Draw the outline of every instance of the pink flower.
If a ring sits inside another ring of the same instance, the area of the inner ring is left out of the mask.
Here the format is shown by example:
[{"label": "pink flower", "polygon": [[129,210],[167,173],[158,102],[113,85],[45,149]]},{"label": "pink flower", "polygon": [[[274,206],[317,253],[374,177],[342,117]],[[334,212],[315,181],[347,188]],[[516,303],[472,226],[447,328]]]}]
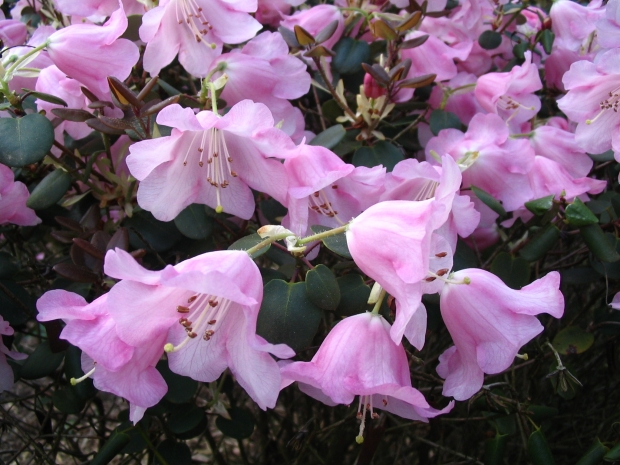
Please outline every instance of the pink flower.
[{"label": "pink flower", "polygon": [[139,54],[137,46],[132,42],[126,39],[119,39],[127,27],[127,18],[120,2],[121,7],[114,12],[103,26],[98,26],[90,24],[82,24],[72,25],[57,31],[49,37],[47,50],[50,58],[58,68],[68,76],[81,82],[93,92],[99,96],[105,96],[109,91],[107,77],[112,76],[122,80],[129,76],[132,68],[138,60]]},{"label": "pink flower", "polygon": [[442,316],[455,344],[441,355],[437,371],[445,380],[443,394],[459,400],[466,400],[476,393],[483,384],[484,373],[491,374],[499,373],[510,366],[521,347],[541,332],[544,328],[535,316],[541,313],[547,313],[557,318],[562,316],[564,309],[564,298],[559,290],[560,276],[558,272],[552,272],[517,291],[509,288],[496,276],[480,269],[466,269],[451,274],[448,282],[441,291],[440,304]]},{"label": "pink flower", "polygon": [[[505,208],[509,211],[515,210],[532,198],[527,175],[534,165],[534,152],[527,139],[511,139],[508,128],[500,117],[492,113],[486,115],[478,114],[473,118],[466,133],[453,129],[444,129],[426,145],[427,160],[431,161],[437,156],[450,155],[461,168],[463,177],[463,188],[475,186],[484,190],[503,202]],[[519,153],[518,157],[513,155]]]},{"label": "pink flower", "polygon": [[478,113],[486,113],[476,99],[474,93],[477,80],[476,76],[470,73],[460,72],[453,79],[441,86],[434,86],[428,103],[435,108],[440,108],[443,99],[447,96],[447,100],[443,109],[455,113],[464,124],[468,125],[473,117]]},{"label": "pink flower", "polygon": [[147,45],[144,56],[144,69],[153,75],[157,74],[178,55],[181,65],[192,75],[205,77],[212,62],[221,52],[223,43],[236,44],[244,42],[252,38],[263,26],[248,14],[257,10],[257,0],[162,0],[159,5],[145,14],[139,31],[140,37]]},{"label": "pink flower", "polygon": [[262,24],[271,26],[275,28],[279,26],[281,21],[284,16],[289,14],[292,6],[298,6],[306,0],[258,0],[258,5],[256,13],[256,19]]},{"label": "pink flower", "polygon": [[575,135],[577,144],[587,152],[597,154],[613,149],[616,154],[620,154],[620,117],[617,112],[620,96],[620,49],[612,49],[596,56],[595,62],[583,61],[573,63],[570,69],[564,76],[563,81],[568,93],[558,101],[559,108],[572,120],[578,123]]},{"label": "pink flower", "polygon": [[158,114],[157,122],[174,128],[171,136],[142,141],[131,146],[127,164],[132,174],[141,181],[138,192],[138,202],[141,207],[152,212],[155,217],[163,221],[173,220],[182,209],[193,203],[206,204],[217,210],[233,214],[248,220],[254,212],[255,204],[251,188],[266,193],[283,203],[286,197],[287,181],[282,163],[267,157],[281,156],[295,146],[287,135],[274,127],[273,117],[265,105],[246,100],[233,106],[223,118],[209,111],[203,111],[195,115],[192,110],[175,104],[167,107]]},{"label": "pink flower", "polygon": [[117,326],[109,313],[108,298],[110,294],[105,294],[89,304],[79,295],[62,290],[52,290],[44,294],[37,302],[38,321],[64,320],[66,325],[60,336],[82,350],[82,369],[91,377],[97,389],[113,393],[128,400],[131,405],[131,418],[134,423],[140,420],[146,408],[154,406],[161,400],[167,391],[167,385],[155,367],[162,353],[162,345],[165,339],[162,335],[140,346],[132,346],[122,341],[117,334]]},{"label": "pink flower", "polygon": [[609,49],[620,47],[620,1],[616,0],[609,0],[605,8],[605,18],[596,22],[597,31],[597,38],[600,46]]},{"label": "pink flower", "polygon": [[329,24],[334,21],[338,22],[336,30],[332,36],[326,41],[322,45],[328,48],[332,48],[342,36],[344,29],[344,21],[342,13],[336,6],[323,4],[314,6],[309,9],[297,12],[291,16],[285,16],[280,25],[293,31],[295,25],[300,26],[311,34],[315,36]]},{"label": "pink flower", "polygon": [[540,90],[542,86],[537,66],[533,64],[531,52],[527,51],[525,55],[525,62],[520,66],[515,66],[509,73],[488,73],[479,78],[476,86],[475,95],[479,103],[486,111],[498,114],[506,121],[511,121],[515,124],[519,124],[532,118],[539,111],[541,106],[540,99],[533,92]]},{"label": "pink flower", "polygon": [[29,196],[28,188],[22,183],[14,181],[14,175],[11,169],[4,165],[0,164],[0,224],[10,223],[22,226],[33,226],[41,222],[32,209],[26,206],[26,202]]},{"label": "pink flower", "polygon": [[4,345],[3,341],[1,336],[10,336],[14,334],[14,330],[10,327],[9,323],[0,316],[0,393],[8,390],[12,388],[14,380],[12,368],[8,364],[5,357],[8,356],[15,360],[22,360],[28,357],[27,355],[14,351]]},{"label": "pink flower", "polygon": [[239,383],[262,409],[275,405],[281,381],[277,364],[270,354],[283,358],[293,356],[294,352],[287,346],[270,344],[256,334],[256,322],[261,301],[263,285],[259,270],[247,253],[240,251],[220,251],[203,254],[159,271],[149,271],[143,268],[127,252],[117,249],[106,254],[105,273],[122,280],[113,287],[109,294],[109,312],[116,325],[116,332],[121,340],[134,347],[154,346],[160,355],[166,349],[171,370],[204,382],[215,381],[228,367]]},{"label": "pink flower", "polygon": [[[98,19],[100,16],[104,18],[109,15],[114,11],[118,9],[119,4],[118,0],[82,0],[78,1],[70,0],[55,0],[55,7],[62,13],[68,16],[80,16],[85,18]],[[123,0],[123,7],[127,15],[144,14],[146,7],[137,0]]]},{"label": "pink flower", "polygon": [[0,19],[0,40],[2,40],[3,47],[11,47],[23,44],[26,41],[27,33],[26,25],[18,20],[10,20]]},{"label": "pink flower", "polygon": [[451,410],[454,404],[450,403],[442,410],[433,409],[426,401],[421,393],[412,387],[408,361],[402,344],[395,344],[390,337],[390,326],[381,316],[367,312],[349,317],[341,321],[331,330],[310,362],[295,362],[282,367],[281,372],[284,379],[290,381],[298,381],[300,390],[308,395],[329,405],[342,404],[351,404],[356,396],[360,396],[358,418],[362,419],[361,435],[364,425],[365,415],[368,409],[372,419],[375,415],[373,409],[378,408],[408,419],[424,421]]},{"label": "pink flower", "polygon": [[579,51],[582,47],[588,49],[586,42],[593,40],[592,36],[596,29],[596,22],[604,17],[605,13],[605,9],[600,0],[591,1],[589,5],[585,6],[573,1],[567,0],[559,0],[554,2],[550,10],[550,17],[552,21],[552,30],[555,34],[557,43],[563,48],[574,51]]}]

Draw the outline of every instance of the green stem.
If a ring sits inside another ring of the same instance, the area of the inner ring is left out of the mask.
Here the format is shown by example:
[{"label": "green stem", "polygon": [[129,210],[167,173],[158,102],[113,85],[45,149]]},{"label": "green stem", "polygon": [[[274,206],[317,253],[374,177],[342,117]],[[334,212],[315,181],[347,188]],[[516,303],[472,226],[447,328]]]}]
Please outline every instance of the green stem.
[{"label": "green stem", "polygon": [[213,82],[209,82],[210,93],[211,97],[212,110],[214,114],[218,115],[217,100],[215,85]]},{"label": "green stem", "polygon": [[382,288],[376,303],[371,313],[374,315],[378,315],[383,301],[386,295],[386,291]]},{"label": "green stem", "polygon": [[296,245],[301,245],[318,240],[321,240],[325,238],[345,232],[348,228],[350,224],[346,224],[346,225],[330,230],[309,236],[299,240]]},{"label": "green stem", "polygon": [[282,234],[275,235],[267,238],[262,241],[249,249],[245,250],[250,256],[259,250],[271,244],[272,243],[290,236],[290,233],[280,233]]},{"label": "green stem", "polygon": [[5,77],[9,76],[9,81],[12,76],[12,74],[18,66],[29,58],[33,55],[38,53],[49,45],[49,41],[47,41],[42,44],[34,48],[28,52],[17,59],[5,72],[5,76],[3,79],[3,82],[8,82]]}]

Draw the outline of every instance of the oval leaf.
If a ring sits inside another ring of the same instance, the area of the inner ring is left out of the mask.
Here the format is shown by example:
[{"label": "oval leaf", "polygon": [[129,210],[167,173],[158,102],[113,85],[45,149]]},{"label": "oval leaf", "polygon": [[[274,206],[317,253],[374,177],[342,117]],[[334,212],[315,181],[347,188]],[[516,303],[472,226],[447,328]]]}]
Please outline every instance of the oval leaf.
[{"label": "oval leaf", "polygon": [[502,39],[502,35],[496,31],[486,30],[479,37],[478,42],[480,46],[484,49],[488,50],[492,50],[497,48],[501,45]]},{"label": "oval leaf", "polygon": [[437,136],[442,129],[452,128],[457,129],[461,129],[461,122],[457,115],[451,112],[443,110],[437,109],[432,112],[429,121],[430,128],[432,133]]},{"label": "oval leaf", "polygon": [[367,42],[353,39],[348,37],[342,39],[335,45],[333,49],[336,54],[332,61],[332,69],[341,74],[352,74],[362,70],[362,63],[370,61],[370,48]]},{"label": "oval leaf", "polygon": [[340,316],[349,316],[360,313],[366,310],[367,302],[371,292],[370,287],[366,285],[362,276],[355,273],[351,273],[336,279],[340,290],[340,302],[335,312]]},{"label": "oval leaf", "polygon": [[540,430],[536,430],[529,437],[527,445],[528,454],[531,460],[534,465],[555,465],[555,461],[545,438]]},{"label": "oval leaf", "polygon": [[375,167],[373,166],[383,165],[388,172],[392,171],[395,165],[404,159],[402,152],[394,145],[386,141],[381,141],[371,147],[361,147],[356,150],[352,159],[352,164],[356,166]]},{"label": "oval leaf", "polygon": [[316,306],[325,310],[333,311],[337,308],[340,301],[340,289],[333,273],[329,268],[324,265],[320,264],[306,274],[306,279],[305,283],[307,296]]},{"label": "oval leaf", "polygon": [[575,198],[573,202],[567,206],[565,210],[566,218],[566,222],[571,225],[579,227],[586,226],[598,223],[598,219],[592,212],[579,198]]},{"label": "oval leaf", "polygon": [[64,352],[57,353],[53,353],[48,342],[44,341],[38,345],[33,353],[27,358],[20,371],[21,378],[29,380],[38,379],[51,374],[60,366],[64,357]]},{"label": "oval leaf", "polygon": [[47,175],[35,188],[25,204],[30,208],[37,210],[47,208],[57,203],[62,198],[69,188],[72,180],[71,176],[65,171],[61,169],[56,169]]},{"label": "oval leaf", "polygon": [[471,189],[476,196],[487,206],[495,212],[502,217],[506,216],[507,214],[504,208],[501,203],[497,200],[489,193],[475,186],[471,186]]},{"label": "oval leaf", "polygon": [[198,204],[191,204],[179,213],[173,221],[181,233],[188,238],[197,240],[204,239],[210,236],[214,229],[213,219],[207,216],[204,205]]},{"label": "oval leaf", "polygon": [[344,137],[347,134],[342,125],[338,124],[338,125],[333,126],[320,133],[309,142],[308,145],[321,146],[326,148],[331,149],[337,145]]},{"label": "oval leaf", "polygon": [[218,416],[216,419],[216,427],[225,435],[240,440],[250,437],[254,430],[255,422],[254,418],[251,412],[244,408],[233,407],[227,411],[231,419],[227,419],[222,416]]},{"label": "oval leaf", "polygon": [[[343,233],[342,233],[331,236],[322,239],[323,244],[330,250],[335,253],[343,257],[347,258],[352,259],[347,243],[346,239],[346,235]],[[331,228],[319,225],[315,225],[311,226],[311,230],[316,234],[327,231],[333,229]]]},{"label": "oval leaf", "polygon": [[26,165],[40,161],[52,147],[54,139],[54,130],[50,121],[44,116],[37,113],[33,113],[20,118],[0,118],[0,163],[12,167],[22,167]]},{"label": "oval leaf", "polygon": [[592,346],[594,342],[594,335],[577,326],[569,326],[558,333],[553,340],[552,344],[556,350],[560,353],[568,355],[573,354],[579,354],[584,352]]},{"label": "oval leaf", "polygon": [[[258,244],[264,241],[265,239],[260,237],[256,232],[254,234],[244,237],[236,241],[228,247],[228,250],[241,250],[246,251]],[[256,258],[261,255],[265,253],[270,249],[270,245],[266,245],[266,246],[258,250],[251,254],[251,258]]]},{"label": "oval leaf", "polygon": [[536,261],[543,257],[558,241],[560,237],[560,231],[555,225],[549,224],[541,231],[530,240],[520,251],[520,256],[525,260],[531,262]]}]

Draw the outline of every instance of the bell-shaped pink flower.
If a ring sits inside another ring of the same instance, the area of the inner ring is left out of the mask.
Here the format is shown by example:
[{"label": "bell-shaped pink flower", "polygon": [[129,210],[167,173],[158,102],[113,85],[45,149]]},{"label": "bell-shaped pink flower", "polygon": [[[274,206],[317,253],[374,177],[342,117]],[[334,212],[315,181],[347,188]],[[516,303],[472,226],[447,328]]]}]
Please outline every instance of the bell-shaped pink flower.
[{"label": "bell-shaped pink flower", "polygon": [[608,49],[616,48],[620,47],[620,1],[616,0],[609,0],[605,8],[605,18],[601,19],[596,22],[597,36],[598,42],[601,47]]},{"label": "bell-shaped pink flower", "polygon": [[127,28],[127,18],[120,2],[120,8],[113,12],[108,21],[102,26],[90,24],[77,24],[66,27],[55,32],[49,37],[47,49],[50,58],[57,67],[68,76],[79,81],[97,95],[102,96],[109,92],[107,77],[112,76],[122,80],[128,77],[132,68],[137,62],[139,58],[138,47],[131,41],[119,38]]},{"label": "bell-shaped pink flower", "polygon": [[22,226],[33,226],[41,222],[32,209],[26,206],[26,202],[29,196],[28,188],[22,183],[14,181],[14,175],[11,169],[4,165],[0,164],[0,224],[10,223]]},{"label": "bell-shaped pink flower", "polygon": [[139,31],[141,39],[147,43],[143,63],[144,69],[153,75],[157,74],[178,55],[181,65],[192,75],[205,77],[213,60],[221,54],[223,43],[236,44],[244,42],[252,38],[263,26],[249,14],[257,10],[257,0],[161,0],[159,5],[145,14]]},{"label": "bell-shaped pink flower", "polygon": [[591,1],[588,5],[582,5],[577,2],[566,0],[557,0],[553,4],[550,10],[550,16],[552,23],[552,30],[555,35],[555,39],[561,47],[575,52],[588,48],[587,42],[590,42],[594,39],[593,34],[596,29],[596,22],[604,17],[605,13],[605,9],[600,0]]},{"label": "bell-shaped pink flower", "polygon": [[558,272],[552,272],[519,290],[510,289],[497,276],[480,269],[466,269],[451,274],[441,292],[440,305],[442,316],[455,344],[441,355],[437,372],[445,379],[443,394],[459,400],[466,400],[475,394],[483,384],[484,373],[495,374],[507,369],[512,363],[520,348],[541,332],[544,328],[535,316],[541,313],[547,313],[557,318],[562,316],[564,309],[564,298],[559,290],[560,276]]},{"label": "bell-shaped pink flower", "polygon": [[570,69],[564,76],[563,81],[568,93],[558,101],[559,108],[573,121],[578,123],[575,135],[577,144],[587,152],[597,154],[613,149],[616,154],[620,154],[620,116],[617,112],[620,104],[620,49],[615,48],[598,55],[594,62],[584,61],[573,63]]},{"label": "bell-shaped pink flower", "polygon": [[442,410],[433,409],[418,390],[412,387],[408,361],[403,345],[394,343],[390,336],[390,325],[380,315],[368,312],[349,317],[341,321],[331,330],[310,362],[296,362],[284,365],[281,370],[284,380],[289,382],[297,381],[301,391],[329,405],[342,404],[352,404],[356,395],[360,398],[358,416],[364,423],[366,411],[374,418],[374,408],[382,409],[408,419],[424,421],[451,410],[454,405],[452,401]]},{"label": "bell-shaped pink flower", "polygon": [[132,174],[141,181],[138,192],[138,202],[141,207],[152,212],[155,217],[163,221],[173,220],[183,208],[193,203],[205,204],[219,211],[230,213],[248,220],[254,214],[255,202],[251,189],[266,193],[284,204],[286,196],[287,181],[283,165],[278,161],[267,157],[280,157],[295,146],[286,134],[274,127],[273,117],[265,105],[246,100],[233,106],[223,118],[209,111],[203,111],[195,115],[192,110],[175,104],[167,107],[158,114],[157,122],[174,128],[170,136],[138,142],[130,147],[130,154],[127,158],[127,164]]},{"label": "bell-shaped pink flower", "polygon": [[23,44],[25,43],[27,36],[27,29],[25,24],[20,21],[12,20],[0,19],[0,38],[4,47],[11,47]]},{"label": "bell-shaped pink flower", "polygon": [[1,336],[10,336],[14,334],[14,330],[10,327],[9,323],[0,316],[0,393],[8,390],[12,388],[14,380],[13,371],[6,361],[6,357],[8,356],[15,360],[22,360],[28,357],[27,355],[12,350],[5,346]]},{"label": "bell-shaped pink flower", "polygon": [[281,382],[279,368],[270,353],[284,359],[295,354],[289,347],[282,344],[272,345],[256,334],[256,323],[262,296],[263,285],[259,270],[247,253],[242,251],[218,251],[197,256],[159,271],[150,271],[143,268],[127,252],[117,249],[106,254],[105,273],[122,280],[113,287],[109,294],[109,312],[116,325],[117,335],[126,343],[137,348],[156,345],[160,355],[166,350],[171,371],[205,382],[215,381],[229,367],[239,383],[262,409],[274,407]]}]

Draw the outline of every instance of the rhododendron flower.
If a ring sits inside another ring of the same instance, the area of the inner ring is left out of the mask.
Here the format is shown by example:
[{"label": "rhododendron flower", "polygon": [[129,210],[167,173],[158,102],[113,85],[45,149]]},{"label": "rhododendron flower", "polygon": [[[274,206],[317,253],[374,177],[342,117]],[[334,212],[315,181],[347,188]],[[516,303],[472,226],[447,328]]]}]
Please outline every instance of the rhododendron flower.
[{"label": "rhododendron flower", "polygon": [[[218,251],[197,256],[159,271],[150,271],[143,268],[126,252],[117,249],[106,254],[105,271],[108,275],[122,280],[113,287],[108,296],[108,310],[116,325],[116,332],[121,340],[134,347],[157,346],[160,354],[166,349],[171,371],[205,382],[215,381],[228,367],[239,383],[262,409],[274,407],[281,382],[279,368],[270,353],[284,359],[295,354],[289,347],[282,344],[272,345],[256,334],[256,322],[262,297],[263,285],[259,269],[245,251]],[[168,340],[164,346],[157,341]]]},{"label": "rhododendron flower", "polygon": [[511,139],[508,128],[500,117],[492,113],[486,115],[478,114],[472,119],[466,134],[454,128],[440,131],[439,136],[430,140],[426,147],[427,160],[431,161],[440,156],[449,155],[457,162],[463,173],[463,188],[474,186],[483,189],[502,201],[506,210],[511,211],[516,209],[532,198],[527,173],[532,169],[534,162],[534,152],[527,139]]},{"label": "rhododendron flower", "polygon": [[329,405],[342,404],[351,404],[354,400],[355,396],[359,396],[358,416],[362,421],[361,435],[367,411],[375,419],[374,408],[382,409],[408,419],[424,421],[451,410],[455,403],[451,402],[442,410],[433,409],[418,390],[412,387],[408,361],[403,345],[394,343],[390,336],[390,326],[382,316],[366,312],[343,319],[331,330],[310,362],[295,362],[283,366],[280,370],[285,381],[298,381],[300,390],[308,395]]},{"label": "rhododendron flower", "polygon": [[596,0],[592,1],[587,5],[582,5],[576,2],[568,0],[557,0],[552,5],[549,13],[552,23],[552,30],[554,33],[557,44],[563,48],[578,52],[582,48],[588,48],[589,44],[593,39],[593,34],[596,28],[596,22],[604,17],[605,13],[605,9],[601,0]]},{"label": "rhododendron flower", "polygon": [[480,104],[486,111],[498,114],[506,121],[510,121],[514,124],[519,124],[532,118],[540,109],[541,105],[540,98],[532,93],[541,89],[542,85],[536,65],[532,63],[532,53],[528,50],[525,54],[525,60],[522,65],[513,67],[511,71],[506,73],[489,73],[479,77],[475,91],[475,96]]},{"label": "rhododendron flower", "polygon": [[433,87],[429,100],[429,104],[434,108],[441,108],[451,112],[457,115],[462,123],[468,125],[473,117],[478,113],[485,113],[475,97],[474,91],[478,77],[470,73],[460,72],[452,79],[447,83]]},{"label": "rhododendron flower", "polygon": [[[11,47],[23,44],[26,41],[27,33],[26,25],[20,21],[0,19],[0,38],[4,47]],[[1,13],[3,19],[3,14]]]},{"label": "rhododendron flower", "polygon": [[283,156],[287,151],[294,148],[294,144],[286,134],[274,127],[274,119],[265,105],[246,100],[233,106],[223,118],[210,111],[202,111],[196,115],[192,110],[175,104],[165,108],[158,114],[157,123],[174,127],[171,136],[142,141],[131,146],[127,164],[132,174],[139,180],[138,201],[141,207],[152,212],[155,217],[163,221],[172,220],[187,206],[193,203],[203,203],[217,210],[233,214],[248,220],[254,212],[255,204],[251,188],[266,193],[283,203],[286,197],[287,181],[282,164],[278,161],[267,157]]},{"label": "rhododendron flower", "polygon": [[512,363],[520,348],[541,332],[544,328],[535,316],[541,313],[547,313],[557,318],[562,316],[564,309],[564,298],[559,290],[560,274],[554,271],[519,290],[510,289],[495,275],[480,269],[465,269],[451,274],[441,292],[440,305],[442,316],[455,344],[440,356],[437,371],[445,380],[443,394],[459,400],[466,400],[475,394],[483,384],[484,373],[495,374],[507,369]]},{"label": "rhododendron flower", "polygon": [[118,337],[116,323],[109,315],[108,300],[109,294],[105,294],[89,304],[79,295],[62,290],[53,290],[44,294],[37,302],[38,321],[49,321],[62,318],[67,324],[59,336],[82,350],[82,368],[93,381],[96,388],[119,395],[131,403],[131,419],[134,423],[140,420],[146,408],[151,407],[158,403],[167,391],[167,385],[155,367],[162,353],[161,347],[165,339],[164,335],[138,347],[127,344]]},{"label": "rhododendron flower", "polygon": [[26,206],[26,202],[29,196],[28,188],[22,183],[14,181],[14,175],[11,169],[4,165],[0,164],[0,224],[10,223],[25,226],[33,226],[41,222],[32,209]]},{"label": "rhododendron flower", "polygon": [[610,49],[620,47],[620,1],[616,0],[609,0],[605,8],[605,18],[601,19],[596,23],[598,44],[602,47]]},{"label": "rhododendron flower", "polygon": [[101,97],[110,92],[106,77],[111,76],[123,80],[129,76],[132,68],[139,59],[139,51],[137,46],[129,40],[119,38],[127,28],[127,18],[120,2],[120,8],[114,11],[106,23],[102,26],[87,24],[77,24],[58,30],[49,37],[47,49],[49,57],[59,69],[70,77],[79,81],[96,94]]},{"label": "rhododendron flower", "polygon": [[144,69],[153,75],[157,74],[178,55],[180,64],[191,74],[202,77],[206,75],[212,62],[221,52],[223,43],[236,44],[244,42],[252,38],[263,26],[249,14],[257,10],[257,0],[162,0],[159,5],[145,14],[139,31],[140,37],[147,45],[144,56]]},{"label": "rhododendron flower", "polygon": [[10,389],[13,385],[14,380],[13,371],[6,361],[6,356],[8,356],[15,360],[22,360],[28,357],[27,355],[12,350],[5,346],[1,336],[10,336],[14,334],[14,330],[10,327],[9,323],[0,316],[0,393]]},{"label": "rhododendron flower", "polygon": [[[104,18],[113,12],[118,9],[119,4],[118,0],[82,0],[78,1],[72,0],[54,0],[55,6],[60,12],[68,16],[74,15],[91,19]],[[145,12],[145,5],[138,0],[122,0],[124,10],[127,15],[142,14]]]},{"label": "rhododendron flower", "polygon": [[620,117],[617,112],[620,101],[620,49],[613,49],[598,55],[593,63],[588,61],[580,61],[572,64],[571,68],[564,76],[563,81],[568,93],[558,101],[559,108],[572,120],[578,123],[575,134],[576,140],[580,147],[590,153],[599,154],[612,148],[616,154],[620,154]]}]

